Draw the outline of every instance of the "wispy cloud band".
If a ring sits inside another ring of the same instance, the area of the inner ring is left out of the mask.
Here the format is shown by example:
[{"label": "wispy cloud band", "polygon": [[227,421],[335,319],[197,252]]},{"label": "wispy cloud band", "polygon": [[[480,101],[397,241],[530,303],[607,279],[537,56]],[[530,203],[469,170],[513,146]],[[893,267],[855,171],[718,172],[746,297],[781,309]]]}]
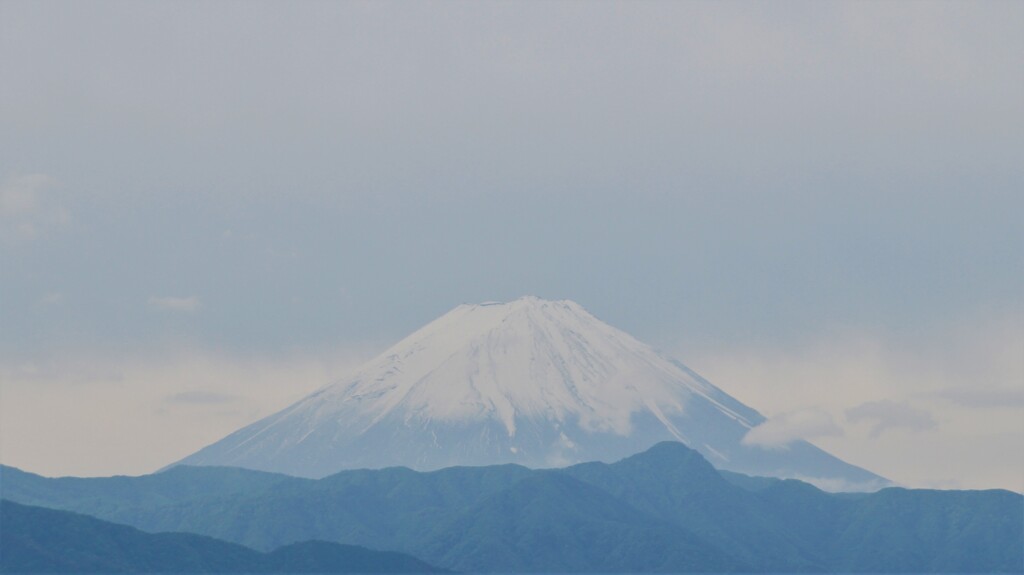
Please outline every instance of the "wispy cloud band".
[{"label": "wispy cloud band", "polygon": [[198,296],[182,297],[160,297],[154,296],[149,298],[149,303],[152,307],[163,310],[182,312],[196,312],[201,306],[201,302]]}]

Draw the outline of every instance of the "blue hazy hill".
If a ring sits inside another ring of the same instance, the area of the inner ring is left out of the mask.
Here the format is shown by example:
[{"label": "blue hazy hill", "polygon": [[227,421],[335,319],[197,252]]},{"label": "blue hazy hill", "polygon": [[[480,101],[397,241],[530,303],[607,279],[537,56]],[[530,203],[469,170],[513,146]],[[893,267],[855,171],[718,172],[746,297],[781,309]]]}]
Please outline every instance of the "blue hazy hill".
[{"label": "blue hazy hill", "polygon": [[261,553],[240,545],[205,536],[185,533],[146,533],[135,528],[104,521],[77,513],[23,505],[0,499],[0,572],[11,573],[374,573],[402,573],[440,571],[433,567],[406,554],[376,551],[360,547],[320,541],[310,541],[283,546],[268,553]]},{"label": "blue hazy hill", "polygon": [[531,470],[520,466],[458,467],[423,473],[403,468],[345,471],[316,481],[232,468],[180,467],[142,477],[49,479],[7,467],[1,469],[3,497],[24,503],[75,511],[151,531],[181,531],[206,535],[264,551],[307,540],[322,540],[405,552],[445,568],[466,571],[597,571],[922,572],[1024,572],[1024,496],[1006,490],[941,491],[888,488],[871,494],[830,494],[800,481],[753,478],[717,472],[699,453],[679,443],[667,442],[613,464],[588,463],[557,470]]}]

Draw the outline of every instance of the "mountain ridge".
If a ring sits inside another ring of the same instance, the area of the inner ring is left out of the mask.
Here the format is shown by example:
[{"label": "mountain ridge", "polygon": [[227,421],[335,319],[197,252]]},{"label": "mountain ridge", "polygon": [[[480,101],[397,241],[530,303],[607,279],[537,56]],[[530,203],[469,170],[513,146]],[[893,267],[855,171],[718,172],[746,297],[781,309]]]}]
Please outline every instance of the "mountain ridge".
[{"label": "mountain ridge", "polygon": [[[1024,495],[1002,490],[940,492],[889,488],[873,493],[831,494],[796,480],[724,477],[700,454],[677,442],[668,442],[614,463],[591,462],[559,469],[532,470],[520,466],[456,467],[422,473],[405,468],[343,471],[319,480],[270,475],[250,470],[185,466],[139,478],[49,479],[0,467],[2,497],[26,503],[87,513],[150,531],[185,531],[214,537],[266,552],[298,541],[319,540],[397,550],[451,570],[484,572],[541,571],[602,571],[602,565],[615,564],[618,571],[883,572],[1024,572]],[[673,558],[665,563],[652,562],[653,557]]]}]

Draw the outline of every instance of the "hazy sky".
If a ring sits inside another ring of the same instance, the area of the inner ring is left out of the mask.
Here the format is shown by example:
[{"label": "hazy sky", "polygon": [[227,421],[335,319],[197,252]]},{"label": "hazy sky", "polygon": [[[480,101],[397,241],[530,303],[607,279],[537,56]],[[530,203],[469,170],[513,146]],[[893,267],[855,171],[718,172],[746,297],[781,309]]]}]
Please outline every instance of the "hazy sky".
[{"label": "hazy sky", "polygon": [[456,2],[0,2],[0,461],[44,474],[102,475],[151,472],[343,375],[363,360],[459,303],[512,299],[524,294],[577,301],[597,316],[672,354],[773,420],[759,434],[769,444],[803,436],[852,463],[912,486],[1024,488],[1024,33],[1024,3]]}]

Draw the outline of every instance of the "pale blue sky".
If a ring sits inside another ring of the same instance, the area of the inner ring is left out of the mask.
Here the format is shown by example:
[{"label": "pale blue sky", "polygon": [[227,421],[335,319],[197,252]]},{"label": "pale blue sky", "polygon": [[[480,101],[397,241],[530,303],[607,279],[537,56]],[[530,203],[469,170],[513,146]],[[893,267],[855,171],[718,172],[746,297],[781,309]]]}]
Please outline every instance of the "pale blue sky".
[{"label": "pale blue sky", "polygon": [[[1024,369],[1024,237],[1020,223],[1024,205],[1024,4],[1011,2],[931,3],[363,3],[7,2],[0,5],[0,357],[7,410],[49,381],[90,380],[72,358],[90,357],[90,372],[163,380],[168,359],[194,353],[248,369],[247,359],[364,357],[462,302],[511,299],[526,294],[575,300],[608,322],[671,351],[739,398],[772,415],[803,409],[825,410],[855,440],[857,424],[842,415],[872,402],[892,401],[932,413],[937,425],[904,430],[907,448],[959,439],[972,451],[970,422],[1020,416]],[[788,389],[801,358],[829,373],[869,363],[858,345],[887,357],[872,376],[887,382],[829,405],[829,384]],[[0,459],[53,472],[143,471],[128,448],[104,466],[59,468],[60,450],[7,439]],[[964,407],[951,416],[920,397],[952,390],[1015,398],[1001,408]],[[209,424],[200,444],[279,404],[232,388],[256,410]],[[169,382],[135,408],[151,411],[160,397],[217,388]],[[1001,449],[1020,444],[1024,429],[1008,424],[995,430]],[[772,380],[782,392],[761,398],[755,385],[721,378]],[[182,441],[151,457],[171,460],[201,446]],[[857,448],[831,438],[833,451],[869,451],[869,421]],[[989,481],[1011,486],[1016,469],[992,469]],[[323,373],[299,392],[345,374]],[[9,432],[31,435],[37,416]],[[821,352],[825,342],[857,353]],[[146,359],[150,371],[123,368]],[[939,370],[942,379],[907,365]]]}]

